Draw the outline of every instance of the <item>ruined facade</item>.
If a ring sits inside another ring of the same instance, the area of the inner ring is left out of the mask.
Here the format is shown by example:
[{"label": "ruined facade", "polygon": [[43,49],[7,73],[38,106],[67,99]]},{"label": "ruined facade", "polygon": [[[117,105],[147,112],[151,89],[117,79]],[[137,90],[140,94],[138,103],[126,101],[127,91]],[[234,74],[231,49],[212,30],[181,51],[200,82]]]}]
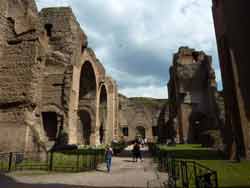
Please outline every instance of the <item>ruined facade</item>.
[{"label": "ruined facade", "polygon": [[119,98],[119,138],[121,138],[128,142],[135,140],[136,136],[141,136],[139,137],[146,138],[150,142],[156,142],[162,137],[162,133],[161,129],[163,129],[166,124],[168,120],[168,104],[166,99],[139,98],[128,98],[124,96],[120,95]]},{"label": "ruined facade", "polygon": [[53,8],[48,8],[38,11],[34,0],[2,0],[0,4],[0,118],[0,151],[23,151],[46,150],[52,147],[61,135],[67,136],[69,144],[93,144],[108,143],[117,136],[118,127],[116,116],[117,118],[118,99],[116,83],[110,77],[106,76],[104,68],[97,58],[92,50],[88,46],[87,37],[80,27],[71,9],[67,7]]},{"label": "ruined facade", "polygon": [[173,129],[175,133],[175,142],[180,143],[201,143],[208,146],[219,145],[221,141],[220,128],[223,123],[223,102],[221,103],[222,96],[217,90],[214,71],[212,67],[212,58],[203,52],[196,51],[187,47],[181,47],[177,53],[173,56],[173,64],[170,68],[170,80],[168,84],[169,104],[169,121],[168,123],[169,129]]},{"label": "ruined facade", "polygon": [[228,147],[229,158],[234,159],[239,156],[250,159],[250,87],[249,82],[250,76],[249,71],[250,67],[249,62],[250,27],[249,18],[249,10],[250,3],[249,1],[239,0],[235,1],[231,0],[226,1],[224,0],[213,0],[213,12],[216,35],[221,69],[225,100],[225,105],[226,125],[224,130]]}]

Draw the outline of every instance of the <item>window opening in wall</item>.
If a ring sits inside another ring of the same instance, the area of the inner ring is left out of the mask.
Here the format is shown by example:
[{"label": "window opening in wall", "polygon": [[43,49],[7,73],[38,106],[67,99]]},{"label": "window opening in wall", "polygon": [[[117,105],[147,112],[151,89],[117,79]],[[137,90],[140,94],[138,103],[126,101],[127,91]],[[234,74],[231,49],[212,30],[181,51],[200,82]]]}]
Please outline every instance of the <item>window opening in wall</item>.
[{"label": "window opening in wall", "polygon": [[129,136],[129,132],[128,127],[124,127],[122,128],[123,136]]},{"label": "window opening in wall", "polygon": [[58,124],[57,117],[57,113],[55,112],[42,112],[42,117],[44,130],[46,134],[47,138],[48,136],[49,141],[54,141],[56,140],[57,132],[58,131],[57,128]]},{"label": "window opening in wall", "polygon": [[52,31],[53,25],[51,24],[45,24],[45,27],[44,25],[46,32],[47,36],[50,37],[52,36]]},{"label": "window opening in wall", "polygon": [[159,134],[158,127],[157,126],[153,126],[152,128],[152,132],[153,136],[158,136]]}]

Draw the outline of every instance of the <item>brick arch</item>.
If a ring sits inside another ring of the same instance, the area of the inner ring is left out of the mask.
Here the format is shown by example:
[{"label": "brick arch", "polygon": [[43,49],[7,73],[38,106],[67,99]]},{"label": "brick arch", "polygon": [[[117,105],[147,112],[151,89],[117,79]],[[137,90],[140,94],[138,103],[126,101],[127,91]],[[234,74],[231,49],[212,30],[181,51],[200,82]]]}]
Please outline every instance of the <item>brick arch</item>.
[{"label": "brick arch", "polygon": [[[96,115],[93,109],[89,106],[84,106],[79,110],[78,111],[78,122],[79,120],[78,127],[78,136],[79,144],[89,145],[93,143],[94,141],[93,139],[96,133],[95,130],[96,119]],[[87,114],[89,121],[88,119],[86,123],[86,116]],[[87,125],[85,124],[87,123]]]},{"label": "brick arch", "polygon": [[41,108],[40,109],[41,112],[46,111],[53,111],[62,116],[65,117],[66,115],[63,109],[61,108],[56,104],[49,103],[47,104],[43,104]]},{"label": "brick arch", "polygon": [[57,138],[59,133],[59,130],[63,129],[65,121],[64,123],[65,118],[66,120],[66,115],[63,110],[63,109],[58,106],[58,105],[49,103],[51,104],[45,104],[40,108],[41,120],[41,124],[43,128],[43,132],[44,136],[49,140],[47,141],[56,141]]},{"label": "brick arch", "polygon": [[[106,91],[106,109],[107,109],[105,126],[103,127],[104,129],[104,143],[109,144],[117,135],[117,123],[116,119],[118,115],[117,112],[118,108],[117,97],[118,99],[117,87],[115,81],[112,80],[112,78],[107,76],[104,80],[101,81],[98,88],[97,101],[97,108],[98,106],[97,115],[97,130],[99,134],[99,136],[102,136],[101,135],[99,131],[102,130],[101,124],[102,126],[101,112],[100,107],[101,109],[102,92]],[[101,140],[100,138],[98,139]]]},{"label": "brick arch", "polygon": [[107,133],[109,129],[108,124],[109,126],[108,118],[109,112],[108,108],[108,104],[110,99],[109,98],[109,93],[107,87],[105,83],[101,83],[98,90],[98,98],[97,96],[98,109],[97,109],[98,111],[97,131],[99,135],[99,140],[101,144],[104,143],[106,143],[107,139]]},{"label": "brick arch", "polygon": [[[77,133],[77,129],[79,122],[79,115],[77,112],[84,109],[89,108],[93,111],[91,119],[96,122],[92,122],[91,127],[92,125],[91,132],[91,145],[98,143],[98,137],[96,133],[97,127],[97,119],[96,117],[98,109],[97,95],[99,87],[101,81],[105,76],[105,71],[103,67],[92,53],[90,49],[85,50],[80,59],[79,63],[75,64],[73,68],[73,75],[71,91],[70,95],[69,116],[74,117],[69,119],[69,132],[70,136],[69,137],[70,143],[75,144],[79,143],[76,137]],[[87,82],[89,78],[84,78],[84,76],[89,76],[93,80],[90,80],[91,84],[90,89],[91,89],[90,93],[89,93],[80,89],[84,88],[86,90],[88,86]],[[81,83],[85,79],[86,83]],[[91,75],[88,75],[89,71],[91,72]]]}]

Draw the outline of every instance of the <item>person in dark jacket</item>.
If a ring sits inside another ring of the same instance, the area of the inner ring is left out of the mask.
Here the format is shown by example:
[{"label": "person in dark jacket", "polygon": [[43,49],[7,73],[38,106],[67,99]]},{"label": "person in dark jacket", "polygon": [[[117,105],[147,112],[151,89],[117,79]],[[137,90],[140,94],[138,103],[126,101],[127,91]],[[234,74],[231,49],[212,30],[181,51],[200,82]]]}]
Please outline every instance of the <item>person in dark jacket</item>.
[{"label": "person in dark jacket", "polygon": [[141,162],[142,160],[143,162],[141,153],[140,148],[140,144],[136,142],[134,145],[133,149],[133,153],[135,157],[135,162],[137,162],[138,158],[140,158]]},{"label": "person in dark jacket", "polygon": [[110,172],[112,160],[113,152],[112,148],[109,146],[108,146],[106,150],[105,155],[106,161],[107,171]]}]

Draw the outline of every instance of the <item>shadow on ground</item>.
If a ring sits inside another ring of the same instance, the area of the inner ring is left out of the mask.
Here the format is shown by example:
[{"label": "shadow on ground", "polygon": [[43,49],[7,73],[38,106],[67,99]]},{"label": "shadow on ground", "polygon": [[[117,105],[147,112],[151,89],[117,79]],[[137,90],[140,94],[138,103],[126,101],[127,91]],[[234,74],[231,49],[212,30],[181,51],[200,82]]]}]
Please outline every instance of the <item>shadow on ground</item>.
[{"label": "shadow on ground", "polygon": [[[116,155],[119,157],[122,157],[131,158],[132,161],[133,156],[132,151],[128,150],[124,150],[120,153]],[[141,151],[142,157],[145,158],[151,158],[152,156],[150,152],[148,151]]]},{"label": "shadow on ground", "polygon": [[[85,186],[75,185],[59,184],[55,183],[51,184],[30,184],[17,182],[16,180],[11,177],[7,176],[9,175],[1,174],[0,172],[0,187],[3,188],[96,188],[98,187],[90,186]],[[104,188],[108,188],[110,187],[106,187]]]}]

